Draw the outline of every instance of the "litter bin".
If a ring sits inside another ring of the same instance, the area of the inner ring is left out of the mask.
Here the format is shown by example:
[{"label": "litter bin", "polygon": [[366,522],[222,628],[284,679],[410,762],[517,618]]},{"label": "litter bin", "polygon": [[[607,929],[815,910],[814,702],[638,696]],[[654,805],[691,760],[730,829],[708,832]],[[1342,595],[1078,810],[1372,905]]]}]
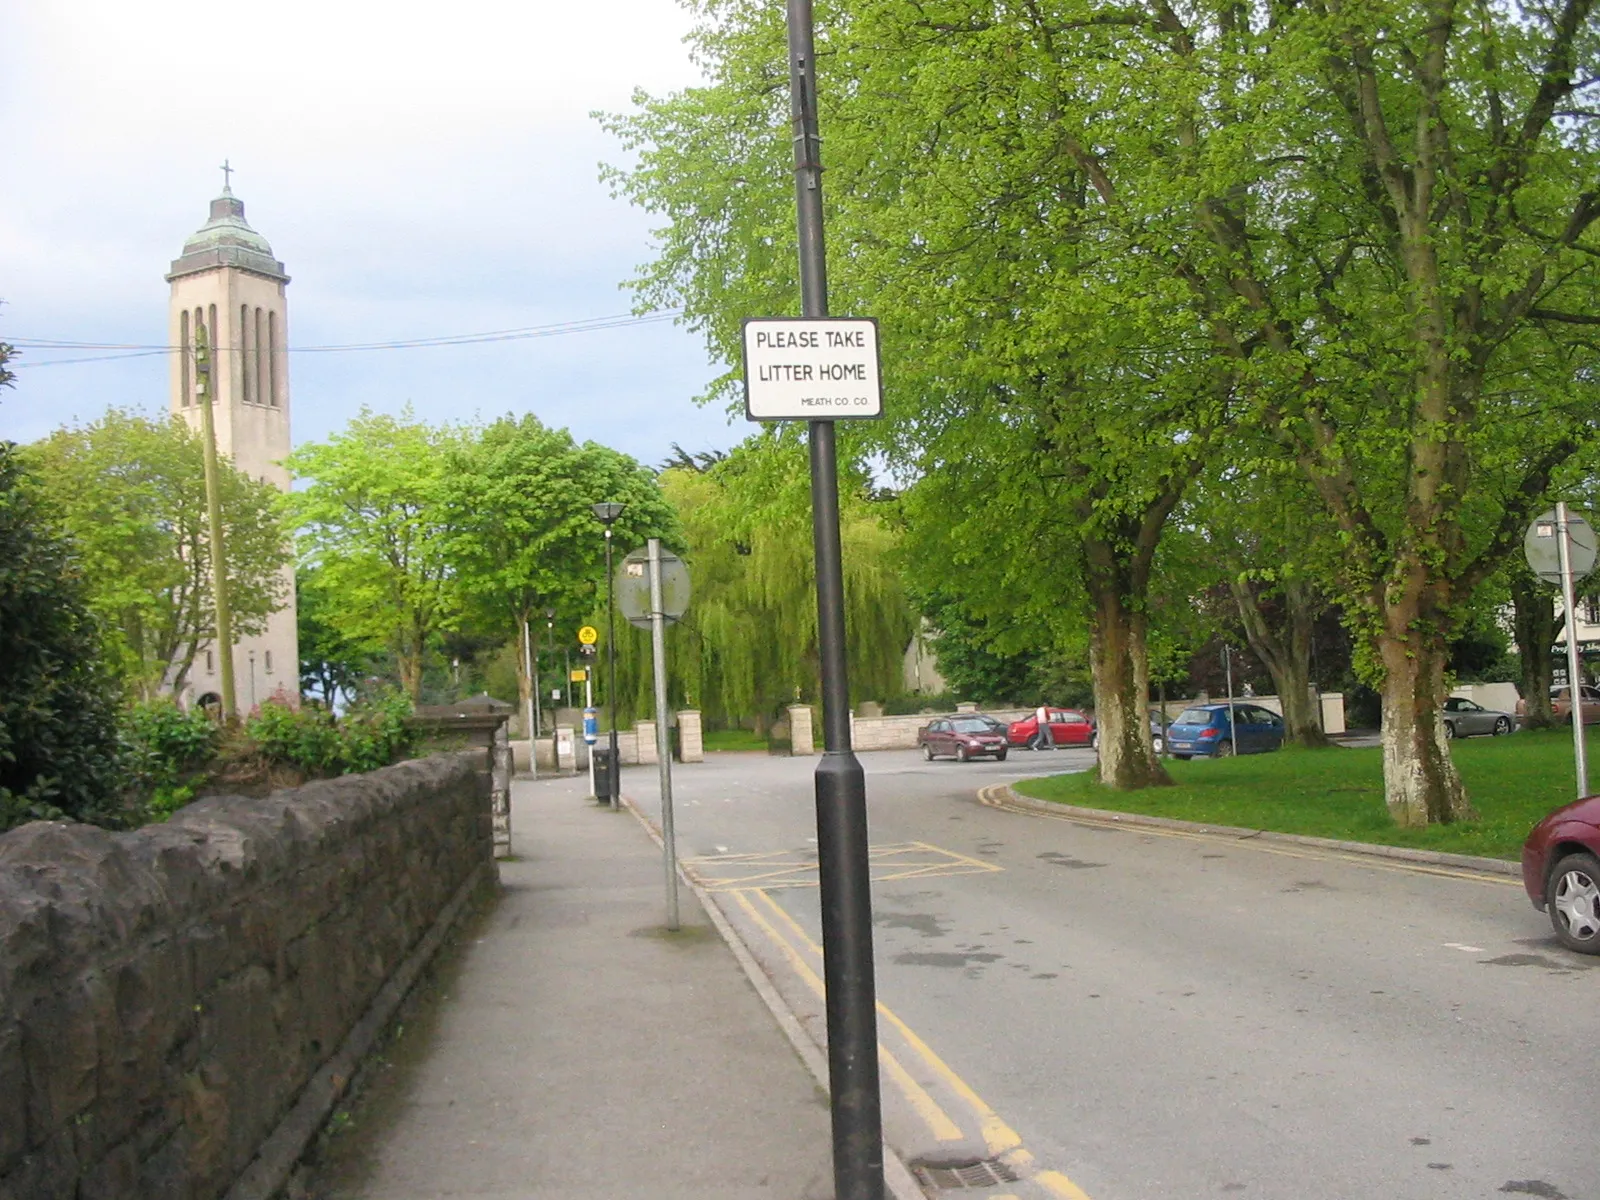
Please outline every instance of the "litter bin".
[{"label": "litter bin", "polygon": [[595,785],[596,798],[602,802],[610,802],[614,800],[617,793],[614,763],[609,748],[596,745],[591,752],[594,757]]}]

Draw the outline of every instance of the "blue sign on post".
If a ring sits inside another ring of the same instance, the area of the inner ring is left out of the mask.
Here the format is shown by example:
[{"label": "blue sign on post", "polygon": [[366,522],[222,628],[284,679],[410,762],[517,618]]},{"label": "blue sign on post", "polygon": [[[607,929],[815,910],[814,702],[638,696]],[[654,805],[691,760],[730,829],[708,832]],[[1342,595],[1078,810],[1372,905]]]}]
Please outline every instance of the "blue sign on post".
[{"label": "blue sign on post", "polygon": [[598,709],[592,706],[584,709],[583,726],[583,736],[586,743],[591,746],[595,745],[598,739],[597,713]]}]

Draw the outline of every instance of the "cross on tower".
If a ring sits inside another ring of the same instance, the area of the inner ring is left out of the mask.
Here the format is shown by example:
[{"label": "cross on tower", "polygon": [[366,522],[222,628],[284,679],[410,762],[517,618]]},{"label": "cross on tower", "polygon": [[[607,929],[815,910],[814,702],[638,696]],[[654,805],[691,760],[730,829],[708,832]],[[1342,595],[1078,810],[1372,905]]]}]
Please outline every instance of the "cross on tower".
[{"label": "cross on tower", "polygon": [[229,160],[226,159],[220,168],[224,173],[225,179],[224,192],[231,192],[231,173],[233,169],[229,164]]}]

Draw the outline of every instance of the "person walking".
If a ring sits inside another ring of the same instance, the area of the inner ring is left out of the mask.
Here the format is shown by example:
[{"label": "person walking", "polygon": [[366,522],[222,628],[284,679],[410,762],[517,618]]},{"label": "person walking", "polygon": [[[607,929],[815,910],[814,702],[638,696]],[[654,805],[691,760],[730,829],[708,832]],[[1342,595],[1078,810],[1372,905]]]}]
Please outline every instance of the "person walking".
[{"label": "person walking", "polygon": [[1029,744],[1032,750],[1055,749],[1047,707],[1041,706],[1036,711],[1035,716],[1037,728],[1035,733]]}]

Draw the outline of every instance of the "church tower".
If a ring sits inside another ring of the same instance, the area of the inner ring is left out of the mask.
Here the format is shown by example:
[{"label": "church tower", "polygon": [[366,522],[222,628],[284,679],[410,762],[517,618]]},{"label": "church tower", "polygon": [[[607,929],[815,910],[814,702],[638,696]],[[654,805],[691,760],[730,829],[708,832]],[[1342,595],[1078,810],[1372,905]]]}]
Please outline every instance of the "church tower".
[{"label": "church tower", "polygon": [[[266,240],[245,221],[243,203],[232,194],[226,173],[222,194],[211,201],[208,221],[187,240],[166,277],[170,284],[169,343],[185,349],[172,357],[171,410],[198,432],[202,428],[193,347],[197,327],[203,323],[212,349],[212,401],[218,453],[230,457],[237,470],[287,491],[291,480],[283,461],[291,451],[285,288],[289,280]],[[243,713],[276,694],[298,704],[299,674],[293,566],[286,568],[288,588],[285,607],[273,614],[263,635],[239,639],[233,653],[236,701]],[[200,650],[183,697],[186,702],[219,692],[221,675],[213,645]]]}]

